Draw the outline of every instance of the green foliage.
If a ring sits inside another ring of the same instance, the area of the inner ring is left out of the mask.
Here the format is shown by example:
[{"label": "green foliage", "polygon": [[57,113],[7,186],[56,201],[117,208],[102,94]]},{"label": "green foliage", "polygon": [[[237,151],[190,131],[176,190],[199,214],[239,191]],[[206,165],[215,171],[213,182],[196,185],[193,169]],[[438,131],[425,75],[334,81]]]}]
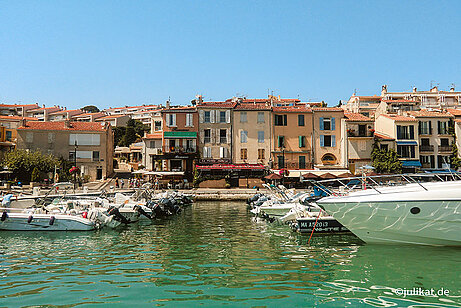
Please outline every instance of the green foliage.
[{"label": "green foliage", "polygon": [[74,166],[74,162],[67,160],[62,157],[58,159],[59,164],[58,174],[60,183],[61,182],[69,182],[73,181],[73,175],[69,173],[69,170]]},{"label": "green foliage", "polygon": [[122,138],[119,145],[127,147],[128,146],[135,142],[136,142],[137,138],[135,130],[135,128],[127,125],[125,133]]},{"label": "green foliage", "polygon": [[83,111],[90,113],[95,113],[100,111],[99,108],[93,105],[90,105],[86,106],[80,109]]},{"label": "green foliage", "polygon": [[36,167],[35,167],[32,172],[31,177],[31,181],[34,182],[40,182],[40,172],[38,168]]},{"label": "green foliage", "polygon": [[401,173],[402,169],[402,164],[399,160],[396,151],[392,149],[388,150],[381,150],[377,141],[373,145],[372,154],[371,152],[372,165],[377,173]]},{"label": "green foliage", "polygon": [[115,146],[120,145],[122,139],[125,134],[126,127],[113,127],[114,139],[114,147],[117,147]]},{"label": "green foliage", "polygon": [[457,169],[461,167],[461,158],[459,157],[459,153],[458,148],[455,142],[453,142],[452,147],[452,153],[450,157],[450,163],[452,168]]},{"label": "green foliage", "polygon": [[5,157],[4,162],[8,169],[12,171],[14,175],[19,181],[26,182],[30,182],[33,171],[37,169],[39,173],[44,173],[53,171],[55,166],[59,163],[55,157],[51,155],[44,155],[39,151],[14,150],[6,154]]},{"label": "green foliage", "polygon": [[148,126],[145,125],[138,120],[129,119],[127,123],[127,127],[114,127],[114,146],[128,146],[133,143],[140,139],[144,134],[144,132],[149,130]]}]

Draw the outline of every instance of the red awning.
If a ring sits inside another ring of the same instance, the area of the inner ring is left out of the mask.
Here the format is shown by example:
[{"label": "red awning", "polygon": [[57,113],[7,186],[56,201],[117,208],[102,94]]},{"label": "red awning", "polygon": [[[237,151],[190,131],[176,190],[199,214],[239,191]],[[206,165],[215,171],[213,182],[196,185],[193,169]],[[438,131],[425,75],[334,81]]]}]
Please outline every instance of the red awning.
[{"label": "red awning", "polygon": [[237,169],[244,170],[264,170],[265,166],[264,165],[256,164],[214,164],[212,165],[196,165],[197,170],[198,169],[210,169],[233,170],[239,170]]}]

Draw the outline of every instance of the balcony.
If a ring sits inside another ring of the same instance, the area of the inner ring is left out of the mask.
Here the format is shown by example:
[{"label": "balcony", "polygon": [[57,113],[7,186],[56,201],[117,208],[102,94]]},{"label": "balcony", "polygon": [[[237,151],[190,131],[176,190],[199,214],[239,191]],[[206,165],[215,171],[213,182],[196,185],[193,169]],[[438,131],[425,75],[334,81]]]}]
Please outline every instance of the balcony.
[{"label": "balcony", "polygon": [[420,152],[433,152],[434,150],[434,145],[421,145],[419,148]]},{"label": "balcony", "polygon": [[350,137],[373,137],[374,135],[374,130],[370,130],[365,132],[358,132],[354,130],[348,130],[347,132],[347,136]]},{"label": "balcony", "polygon": [[181,153],[179,154],[186,153],[195,153],[197,152],[197,148],[195,147],[186,147],[178,146],[172,147],[164,146],[163,148],[163,152],[166,153]]},{"label": "balcony", "polygon": [[452,146],[439,146],[438,149],[439,152],[451,152],[452,150]]},{"label": "balcony", "polygon": [[220,143],[221,144],[227,144],[227,138],[225,137],[220,137],[220,141],[219,139]]}]

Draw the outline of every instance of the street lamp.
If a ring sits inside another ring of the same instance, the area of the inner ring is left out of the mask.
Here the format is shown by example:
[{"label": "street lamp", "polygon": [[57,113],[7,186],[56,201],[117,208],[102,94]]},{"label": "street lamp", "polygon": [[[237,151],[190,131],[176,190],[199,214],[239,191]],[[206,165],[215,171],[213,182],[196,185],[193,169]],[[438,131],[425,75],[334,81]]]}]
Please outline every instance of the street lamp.
[{"label": "street lamp", "polygon": [[78,146],[77,144],[77,140],[75,140],[74,149],[74,164],[75,168],[74,175],[74,193],[76,189],[76,182],[77,166],[77,150]]}]

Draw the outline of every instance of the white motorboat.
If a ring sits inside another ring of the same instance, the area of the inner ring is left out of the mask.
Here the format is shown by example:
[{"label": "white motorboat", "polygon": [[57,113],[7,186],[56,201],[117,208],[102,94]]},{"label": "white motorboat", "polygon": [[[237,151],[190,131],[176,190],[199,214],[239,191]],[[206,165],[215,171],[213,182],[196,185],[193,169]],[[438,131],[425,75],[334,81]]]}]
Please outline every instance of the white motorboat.
[{"label": "white motorboat", "polygon": [[304,208],[307,204],[308,207],[310,205],[304,201],[311,197],[309,193],[298,193],[291,199],[284,202],[276,200],[269,200],[263,203],[259,208],[260,211],[270,216],[274,216],[281,217],[287,214],[291,210],[296,207]]},{"label": "white motorboat", "polygon": [[23,231],[85,231],[94,230],[98,225],[96,221],[85,218],[80,215],[56,214],[35,213],[29,212],[7,212],[5,208],[0,219],[0,230]]},{"label": "white motorboat", "polygon": [[394,187],[382,187],[354,192],[343,196],[331,196],[320,199],[316,203],[362,240],[368,243],[397,243],[431,245],[440,245],[461,246],[461,181],[445,182],[415,183]]}]

